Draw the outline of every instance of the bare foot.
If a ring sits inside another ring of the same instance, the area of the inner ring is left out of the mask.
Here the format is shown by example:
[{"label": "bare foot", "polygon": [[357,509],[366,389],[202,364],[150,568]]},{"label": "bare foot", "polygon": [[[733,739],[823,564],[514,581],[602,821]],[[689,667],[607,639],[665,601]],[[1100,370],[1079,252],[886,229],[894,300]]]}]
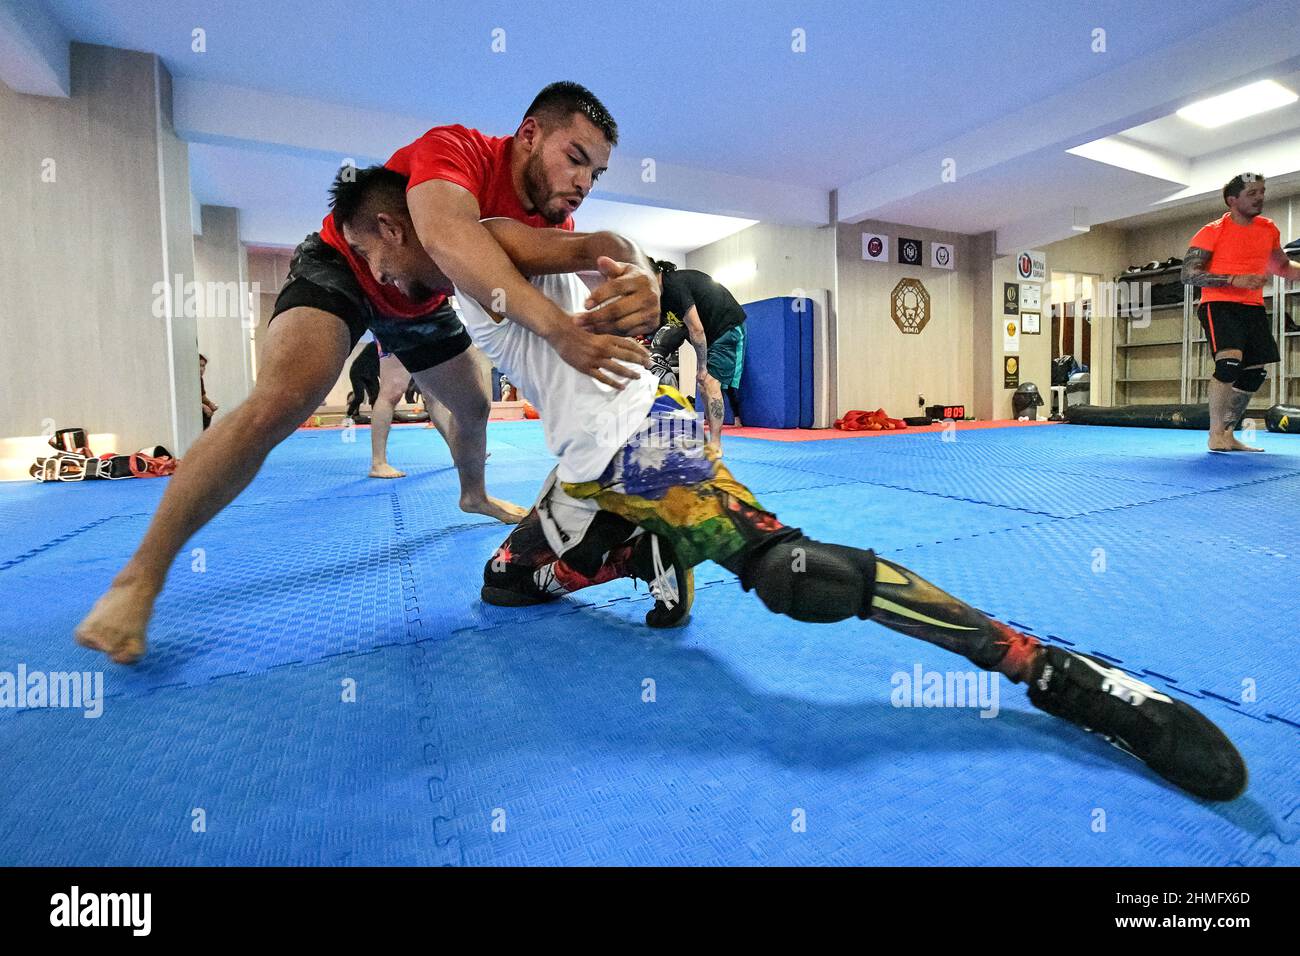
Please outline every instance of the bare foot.
[{"label": "bare foot", "polygon": [[508,502],[488,496],[483,499],[473,499],[461,498],[460,507],[465,512],[482,514],[496,519],[504,523],[511,524],[518,524],[526,514],[526,510]]},{"label": "bare foot", "polygon": [[1263,452],[1264,449],[1247,445],[1241,442],[1231,433],[1209,436],[1208,449],[1213,452],[1230,452],[1234,451],[1255,452]]},{"label": "bare foot", "polygon": [[156,593],[150,588],[119,584],[115,583],[96,603],[74,632],[77,644],[105,653],[112,661],[121,664],[137,663],[146,653],[146,631]]},{"label": "bare foot", "polygon": [[391,465],[384,463],[372,465],[369,476],[375,478],[388,479],[392,479],[405,477],[405,473],[392,467]]}]

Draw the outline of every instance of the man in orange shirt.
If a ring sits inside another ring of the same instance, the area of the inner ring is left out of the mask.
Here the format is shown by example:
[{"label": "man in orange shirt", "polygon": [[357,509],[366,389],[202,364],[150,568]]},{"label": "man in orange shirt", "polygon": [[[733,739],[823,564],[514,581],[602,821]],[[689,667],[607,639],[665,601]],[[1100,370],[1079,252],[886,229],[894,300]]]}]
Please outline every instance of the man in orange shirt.
[{"label": "man in orange shirt", "polygon": [[1216,363],[1209,385],[1209,450],[1214,451],[1263,451],[1238,441],[1233,434],[1251,399],[1267,378],[1266,365],[1279,362],[1279,351],[1263,301],[1262,289],[1272,273],[1290,280],[1300,279],[1300,264],[1290,261],[1281,248],[1279,231],[1272,221],[1260,215],[1265,197],[1265,177],[1255,173],[1241,173],[1223,186],[1223,198],[1230,211],[1197,231],[1184,258],[1181,281],[1202,290],[1198,316]]}]

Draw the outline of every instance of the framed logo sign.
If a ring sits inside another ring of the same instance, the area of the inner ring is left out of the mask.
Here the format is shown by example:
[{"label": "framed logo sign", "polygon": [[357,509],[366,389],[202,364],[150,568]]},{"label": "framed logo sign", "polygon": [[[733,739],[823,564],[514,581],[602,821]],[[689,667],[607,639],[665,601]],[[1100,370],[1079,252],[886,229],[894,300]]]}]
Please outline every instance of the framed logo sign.
[{"label": "framed logo sign", "polygon": [[929,293],[918,279],[903,278],[895,287],[891,295],[891,318],[903,334],[919,334],[930,320],[931,306]]},{"label": "framed logo sign", "polygon": [[1021,279],[1039,282],[1046,281],[1046,256],[1040,251],[1026,251],[1019,254],[1016,261],[1017,273]]},{"label": "framed logo sign", "polygon": [[862,233],[862,259],[870,261],[887,262],[889,258],[888,236],[878,234]]}]

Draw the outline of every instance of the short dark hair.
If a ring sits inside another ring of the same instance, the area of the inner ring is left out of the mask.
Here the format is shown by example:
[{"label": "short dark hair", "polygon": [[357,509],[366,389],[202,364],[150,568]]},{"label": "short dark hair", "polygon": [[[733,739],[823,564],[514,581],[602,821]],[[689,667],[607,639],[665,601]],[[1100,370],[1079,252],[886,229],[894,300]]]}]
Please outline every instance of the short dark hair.
[{"label": "short dark hair", "polygon": [[1246,172],[1236,176],[1224,185],[1222,192],[1225,205],[1228,199],[1238,197],[1247,185],[1259,181],[1264,182],[1265,178],[1262,174]]},{"label": "short dark hair", "polygon": [[601,131],[612,147],[618,144],[618,130],[616,122],[601,101],[589,90],[576,82],[559,81],[550,84],[539,92],[525,113],[524,118],[537,117],[563,121],[574,113],[581,113]]},{"label": "short dark hair", "polygon": [[340,168],[329,191],[334,226],[342,233],[343,226],[365,220],[365,225],[369,225],[380,212],[408,214],[405,195],[409,178],[380,165],[359,169],[348,163]]},{"label": "short dark hair", "polygon": [[656,274],[661,274],[673,272],[677,269],[676,264],[670,261],[664,260],[650,259],[652,266]]}]

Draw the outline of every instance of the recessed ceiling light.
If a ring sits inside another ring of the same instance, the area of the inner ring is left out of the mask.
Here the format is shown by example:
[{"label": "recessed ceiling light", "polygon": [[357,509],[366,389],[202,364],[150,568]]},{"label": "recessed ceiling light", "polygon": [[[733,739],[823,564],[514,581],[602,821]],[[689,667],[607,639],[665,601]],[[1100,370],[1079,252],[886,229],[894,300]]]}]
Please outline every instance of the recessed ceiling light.
[{"label": "recessed ceiling light", "polygon": [[1194,103],[1177,111],[1177,116],[1206,128],[1216,128],[1233,122],[1296,102],[1300,96],[1272,80],[1263,80],[1223,94]]}]

